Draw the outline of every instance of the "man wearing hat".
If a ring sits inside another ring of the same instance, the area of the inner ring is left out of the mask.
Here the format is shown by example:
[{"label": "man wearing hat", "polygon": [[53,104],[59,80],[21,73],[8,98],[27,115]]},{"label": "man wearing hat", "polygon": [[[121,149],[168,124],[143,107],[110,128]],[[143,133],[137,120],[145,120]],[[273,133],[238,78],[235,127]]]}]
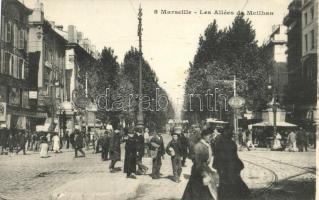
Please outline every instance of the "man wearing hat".
[{"label": "man wearing hat", "polygon": [[75,147],[75,158],[78,158],[78,150],[82,155],[82,157],[85,157],[85,152],[82,150],[83,146],[83,137],[82,133],[78,130],[76,130],[75,133],[74,143]]},{"label": "man wearing hat", "polygon": [[109,148],[111,162],[109,167],[110,171],[111,172],[115,172],[114,170],[116,162],[121,160],[121,146],[120,148],[121,142],[121,137],[122,137],[119,130],[115,130],[113,133],[111,132]]},{"label": "man wearing hat", "polygon": [[109,136],[110,131],[109,130],[106,130],[105,129],[104,134],[101,139],[102,152],[101,155],[102,161],[106,161],[108,158],[109,149],[109,145],[110,141]]},{"label": "man wearing hat", "polygon": [[172,167],[174,176],[173,179],[175,182],[179,183],[180,181],[180,177],[182,170],[182,163],[181,165],[182,159],[182,145],[180,141],[178,131],[174,131],[176,132],[172,133],[172,139],[168,144],[166,148],[166,153],[171,156]]},{"label": "man wearing hat", "polygon": [[162,164],[161,158],[164,157],[165,152],[163,139],[159,132],[158,133],[154,132],[154,136],[151,138],[150,143],[150,148],[152,160],[152,178],[155,179],[159,179],[160,177],[160,171]]}]

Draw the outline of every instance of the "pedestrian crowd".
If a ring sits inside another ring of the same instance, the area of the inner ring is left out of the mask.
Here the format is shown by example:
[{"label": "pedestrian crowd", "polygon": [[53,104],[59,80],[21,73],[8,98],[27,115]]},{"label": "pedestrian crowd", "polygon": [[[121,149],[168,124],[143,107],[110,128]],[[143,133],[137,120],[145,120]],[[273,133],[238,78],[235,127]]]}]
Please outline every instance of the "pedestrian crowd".
[{"label": "pedestrian crowd", "polygon": [[302,127],[294,127],[292,128],[288,128],[274,132],[273,133],[273,129],[263,129],[259,128],[251,130],[249,129],[244,129],[240,128],[239,130],[238,137],[239,149],[246,149],[249,151],[253,149],[258,146],[259,147],[266,147],[271,150],[276,151],[288,151],[293,152],[300,151],[298,152],[308,151],[309,147],[311,146],[316,149],[316,144],[315,140],[316,137],[315,132],[312,132]]}]

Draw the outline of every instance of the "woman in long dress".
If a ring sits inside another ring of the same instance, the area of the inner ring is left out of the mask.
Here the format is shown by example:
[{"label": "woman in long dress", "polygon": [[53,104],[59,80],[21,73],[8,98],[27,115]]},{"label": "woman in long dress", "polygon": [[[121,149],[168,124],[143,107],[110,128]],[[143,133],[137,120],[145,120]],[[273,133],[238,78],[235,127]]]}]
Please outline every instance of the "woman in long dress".
[{"label": "woman in long dress", "polygon": [[211,171],[209,166],[212,160],[212,151],[211,147],[209,143],[211,139],[211,131],[207,130],[203,130],[201,134],[201,138],[199,142],[196,143],[193,149],[194,151],[193,164],[190,178],[183,195],[182,200],[217,200],[217,189],[216,181],[212,175]]},{"label": "woman in long dress", "polygon": [[47,138],[43,136],[41,139],[40,150],[40,157],[43,158],[47,158],[48,156],[48,145]]},{"label": "woman in long dress", "polygon": [[282,149],[281,142],[282,141],[280,141],[282,137],[281,137],[280,133],[276,133],[274,141],[274,144],[272,149],[275,150],[281,150]]},{"label": "woman in long dress", "polygon": [[53,150],[55,153],[59,153],[60,151],[60,139],[58,135],[59,134],[55,134],[52,139],[53,145]]}]

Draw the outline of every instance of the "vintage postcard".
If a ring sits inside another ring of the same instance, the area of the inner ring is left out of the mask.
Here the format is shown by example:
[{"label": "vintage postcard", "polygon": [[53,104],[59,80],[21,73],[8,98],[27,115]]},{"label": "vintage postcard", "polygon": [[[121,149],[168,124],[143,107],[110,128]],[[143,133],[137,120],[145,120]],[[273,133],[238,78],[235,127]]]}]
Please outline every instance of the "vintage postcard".
[{"label": "vintage postcard", "polygon": [[318,0],[1,0],[0,63],[0,199],[7,200],[150,200],[316,200],[316,137],[318,130]]}]

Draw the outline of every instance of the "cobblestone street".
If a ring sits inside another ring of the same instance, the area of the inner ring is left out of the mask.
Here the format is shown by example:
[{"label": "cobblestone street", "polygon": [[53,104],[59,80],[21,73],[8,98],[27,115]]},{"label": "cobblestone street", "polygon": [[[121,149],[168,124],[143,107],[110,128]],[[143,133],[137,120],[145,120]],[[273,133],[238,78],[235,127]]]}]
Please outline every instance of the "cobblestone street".
[{"label": "cobblestone street", "polygon": [[[118,177],[126,177],[122,172],[112,174],[108,172],[108,167],[109,161],[102,162],[100,158],[100,154],[93,154],[88,151],[85,158],[73,158],[73,151],[64,151],[63,153],[57,154],[50,153],[51,157],[44,159],[39,158],[38,153],[34,153],[28,152],[28,155],[0,156],[0,198],[8,200],[22,200],[26,199],[39,200],[48,199],[50,194],[57,188],[73,180],[90,177],[104,177],[109,178],[109,182],[104,183],[106,188],[112,183],[112,179]],[[315,183],[315,151],[298,153],[282,152],[275,152],[263,150],[257,150],[255,151],[245,151],[239,152],[240,158],[245,162],[245,168],[242,174],[245,181],[253,192],[253,199],[314,199]],[[172,173],[170,159],[167,155],[163,161],[162,172],[164,177],[158,180],[153,180],[147,175],[137,177],[140,184],[135,200],[158,199],[180,199],[187,183],[190,173],[191,161],[187,160],[187,167],[183,169],[182,178],[182,182],[177,184],[168,178]],[[119,185],[119,189],[126,185],[124,181],[123,184]],[[167,144],[168,137],[165,135],[165,144]],[[123,163],[120,162],[116,165],[122,167]]]}]

